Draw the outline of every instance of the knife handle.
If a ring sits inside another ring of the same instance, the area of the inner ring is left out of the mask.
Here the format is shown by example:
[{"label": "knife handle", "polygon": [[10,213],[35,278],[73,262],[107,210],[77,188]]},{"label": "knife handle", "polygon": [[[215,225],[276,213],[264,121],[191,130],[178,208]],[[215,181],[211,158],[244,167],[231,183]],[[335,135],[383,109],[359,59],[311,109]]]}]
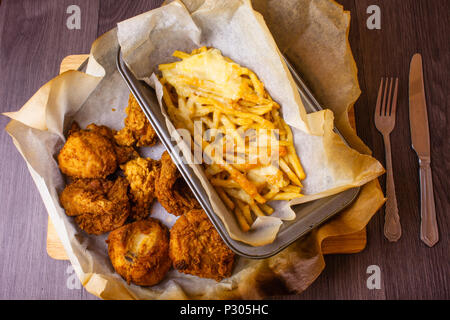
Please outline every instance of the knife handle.
[{"label": "knife handle", "polygon": [[402,233],[399,215],[394,182],[391,150],[391,146],[389,134],[385,134],[384,137],[387,173],[386,184],[386,195],[387,197],[385,209],[385,214],[384,235],[390,242],[394,242],[398,241]]},{"label": "knife handle", "polygon": [[439,240],[439,236],[436,216],[433,189],[431,165],[431,159],[422,157],[419,159],[420,169],[420,179],[421,201],[421,226],[420,237],[423,242],[430,247],[434,246]]}]

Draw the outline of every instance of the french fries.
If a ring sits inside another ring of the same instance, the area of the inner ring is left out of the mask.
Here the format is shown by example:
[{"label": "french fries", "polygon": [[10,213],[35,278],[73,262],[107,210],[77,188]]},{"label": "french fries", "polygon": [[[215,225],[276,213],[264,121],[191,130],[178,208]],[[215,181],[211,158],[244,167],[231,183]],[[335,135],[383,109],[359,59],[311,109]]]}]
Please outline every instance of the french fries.
[{"label": "french fries", "polygon": [[[234,214],[238,224],[243,231],[249,231],[256,217],[270,215],[275,211],[266,202],[277,200],[291,200],[302,196],[301,189],[305,174],[295,149],[292,132],[279,113],[280,107],[270,96],[254,72],[235,63],[228,58],[222,56],[219,50],[202,47],[190,53],[175,51],[173,56],[182,60],[158,66],[162,76],[160,80],[163,87],[163,99],[166,106],[168,115],[177,129],[187,129],[191,134],[195,146],[201,147],[202,152],[212,163],[203,162],[205,172],[223,202]],[[199,130],[206,133],[198,135]]]}]

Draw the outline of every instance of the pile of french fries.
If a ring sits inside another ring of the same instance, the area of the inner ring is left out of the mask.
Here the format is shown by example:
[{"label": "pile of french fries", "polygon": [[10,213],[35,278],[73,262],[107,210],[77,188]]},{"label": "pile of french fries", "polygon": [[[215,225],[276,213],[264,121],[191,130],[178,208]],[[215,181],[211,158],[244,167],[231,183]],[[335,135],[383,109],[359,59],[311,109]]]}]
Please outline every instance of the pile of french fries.
[{"label": "pile of french fries", "polygon": [[273,200],[290,200],[301,196],[302,181],[306,176],[294,147],[292,131],[280,115],[280,107],[270,96],[265,89],[263,84],[253,72],[222,56],[218,49],[201,47],[190,54],[176,50],[173,55],[182,60],[173,63],[161,64],[159,68],[162,74],[160,81],[163,86],[163,98],[169,116],[176,129],[189,130],[193,151],[196,147],[202,151],[202,162],[207,176],[225,205],[234,213],[242,231],[249,231],[257,216],[271,215],[275,210],[266,203]]}]

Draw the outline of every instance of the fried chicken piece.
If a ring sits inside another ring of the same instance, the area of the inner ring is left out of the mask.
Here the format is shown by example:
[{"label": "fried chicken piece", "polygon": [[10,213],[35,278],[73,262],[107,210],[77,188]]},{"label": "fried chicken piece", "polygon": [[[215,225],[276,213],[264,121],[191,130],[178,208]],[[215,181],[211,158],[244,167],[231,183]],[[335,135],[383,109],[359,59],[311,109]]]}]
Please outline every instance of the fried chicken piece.
[{"label": "fried chicken piece", "polygon": [[114,137],[118,144],[124,146],[131,146],[135,144],[136,144],[136,139],[134,136],[132,131],[126,126],[120,130],[116,133]]},{"label": "fried chicken piece", "polygon": [[231,276],[235,254],[227,247],[203,210],[191,210],[179,218],[170,231],[170,245],[169,254],[174,268],[181,272],[194,275],[205,278],[211,278],[220,281],[225,278]]},{"label": "fried chicken piece", "polygon": [[104,178],[114,172],[117,168],[117,156],[112,142],[107,138],[96,132],[85,130],[80,130],[75,122],[70,131],[66,142],[58,155],[58,160],[59,166],[62,172],[67,175],[74,178]]},{"label": "fried chicken piece", "polygon": [[130,146],[135,144],[139,147],[144,146],[152,146],[158,141],[157,136],[155,131],[146,117],[138,103],[132,94],[130,93],[128,105],[125,110],[127,116],[124,121],[125,127],[116,134],[115,137],[116,141],[121,145],[126,146]]},{"label": "fried chicken piece", "polygon": [[142,286],[152,286],[162,281],[171,266],[171,261],[169,257],[169,238],[167,228],[155,219],[150,218],[146,220],[141,220],[124,226],[111,232],[106,242],[108,243],[108,253],[112,264],[117,273],[123,277],[127,282]]},{"label": "fried chicken piece", "polygon": [[158,171],[160,170],[160,162],[149,158],[140,158],[140,157],[125,163],[127,164],[120,166],[130,184],[130,192],[132,204],[131,213],[130,217],[135,220],[145,219],[149,214],[149,210],[153,201],[155,198],[155,182],[158,175]]},{"label": "fried chicken piece", "polygon": [[161,167],[160,172],[156,180],[156,195],[159,202],[169,213],[179,216],[193,209],[199,209],[201,208],[188,186],[176,167],[167,151],[162,154],[161,161]]},{"label": "fried chicken piece", "polygon": [[116,131],[109,128],[109,127],[103,125],[89,124],[86,129],[90,131],[98,133],[107,138],[112,142],[117,157],[117,161],[119,165],[125,163],[130,160],[137,158],[139,155],[137,151],[131,146],[120,145],[115,139]]},{"label": "fried chicken piece", "polygon": [[118,177],[115,181],[111,181],[103,179],[82,179],[76,180],[67,186],[60,195],[60,202],[65,209],[68,216],[74,216],[76,222],[82,230],[90,234],[102,234],[120,227],[124,224],[130,212],[130,206],[127,193],[128,187],[128,183],[124,177]]}]

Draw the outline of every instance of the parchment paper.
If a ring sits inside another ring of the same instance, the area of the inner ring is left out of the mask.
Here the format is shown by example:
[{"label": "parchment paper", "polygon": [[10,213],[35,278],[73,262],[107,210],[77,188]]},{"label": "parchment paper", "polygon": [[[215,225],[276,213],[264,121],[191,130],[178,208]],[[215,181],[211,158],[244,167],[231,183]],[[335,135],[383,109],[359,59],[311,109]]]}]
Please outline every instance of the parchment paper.
[{"label": "parchment paper", "polygon": [[[261,15],[254,11],[248,1],[232,0],[225,1],[204,1],[196,10],[191,12],[179,1],[174,1],[158,9],[140,15],[118,24],[118,38],[124,60],[138,78],[147,82],[157,89],[158,96],[162,98],[162,89],[153,73],[157,71],[159,64],[175,60],[171,55],[176,50],[188,52],[201,46],[213,47],[221,50],[224,55],[255,72],[262,81],[272,98],[282,106],[282,116],[293,129],[296,149],[306,173],[306,179],[302,182],[304,197],[294,200],[289,204],[298,204],[331,195],[353,187],[362,185],[375,178],[385,171],[375,159],[347,147],[333,130],[333,113],[329,110],[307,114],[304,108],[294,82]],[[275,203],[276,213],[269,217],[258,217],[249,232],[243,232],[234,218],[220,200],[199,166],[191,165],[207,192],[214,211],[222,220],[232,238],[256,246],[273,242],[282,220],[294,219],[295,215],[287,202]],[[181,145],[181,149],[187,159],[191,151],[188,145]],[[169,131],[173,136],[174,127],[166,115],[166,123]],[[163,113],[165,107],[160,103]],[[190,2],[191,7],[195,2]]]},{"label": "parchment paper", "polygon": [[[290,291],[301,292],[319,275],[324,266],[323,258],[320,249],[321,240],[329,236],[346,234],[361,230],[385,200],[375,179],[364,185],[356,202],[331,221],[312,232],[279,254],[269,259],[261,260],[238,259],[232,277],[219,282],[182,274],[171,270],[164,281],[156,286],[145,288],[127,284],[114,271],[109,261],[104,241],[106,236],[88,236],[78,228],[71,218],[67,217],[59,204],[58,195],[64,187],[64,180],[58,169],[55,158],[64,141],[64,131],[74,119],[83,127],[92,122],[107,125],[115,129],[121,129],[128,95],[128,91],[115,68],[115,57],[118,47],[116,30],[112,30],[101,37],[93,44],[87,74],[73,71],[60,75],[41,88],[19,112],[7,114],[12,120],[6,128],[28,165],[31,174],[40,192],[53,223],[78,276],[88,291],[104,299],[243,298],[260,298],[268,295]],[[284,65],[279,58],[276,47],[260,16],[254,12],[248,2],[234,1],[221,2],[207,1],[202,5],[191,0],[189,9],[201,8],[192,14],[180,3],[176,2],[142,15],[134,21],[140,21],[147,24],[148,34],[152,39],[164,39],[165,43],[153,43],[153,52],[160,52],[155,48],[171,46],[166,35],[167,28],[177,32],[186,32],[185,23],[189,22],[188,32],[191,36],[178,38],[179,42],[174,49],[185,49],[182,45],[184,40],[197,41],[194,45],[210,43],[222,50],[224,54],[255,71],[267,87],[272,96],[284,107],[284,102],[292,107],[292,116],[299,128],[295,135],[301,134],[311,136],[323,145],[323,154],[325,149],[333,154],[338,151],[351,160],[340,174],[339,166],[329,168],[330,175],[336,178],[338,188],[354,183],[362,184],[382,173],[382,168],[373,158],[361,155],[347,147],[331,132],[333,117],[331,111],[324,111],[311,116],[304,115],[301,104]],[[256,65],[225,50],[220,39],[239,26],[245,28],[252,38],[261,40],[268,50],[275,68],[284,82],[283,95],[276,94],[277,86],[270,81],[270,71],[258,70]],[[322,0],[323,7],[313,11],[323,21],[347,16],[336,4]],[[152,216],[160,219],[170,227],[175,221],[156,203],[152,209]],[[208,17],[226,24],[222,33],[215,34],[216,29],[207,29]],[[163,149],[159,147],[143,150],[145,155],[158,158]],[[166,20],[160,18],[148,20],[148,16],[161,15],[172,9]],[[325,28],[315,37],[322,38],[334,35]],[[137,34],[129,34],[130,43],[138,40]],[[287,5],[284,15],[292,15],[291,8]],[[347,53],[337,50],[335,54],[341,57]],[[336,49],[334,43],[329,43],[329,51]],[[303,163],[305,149],[299,151]],[[303,71],[311,75],[318,71],[314,70]],[[346,162],[341,158],[336,158],[336,163]],[[302,11],[304,7],[296,7],[303,14],[310,15]],[[312,175],[304,162],[307,175]],[[151,73],[144,72],[141,76],[148,77]],[[348,24],[340,26],[346,32]],[[242,25],[242,19],[251,22]],[[338,72],[350,73],[344,68]],[[355,72],[348,77],[357,78]],[[330,8],[334,16],[329,16]]]}]

